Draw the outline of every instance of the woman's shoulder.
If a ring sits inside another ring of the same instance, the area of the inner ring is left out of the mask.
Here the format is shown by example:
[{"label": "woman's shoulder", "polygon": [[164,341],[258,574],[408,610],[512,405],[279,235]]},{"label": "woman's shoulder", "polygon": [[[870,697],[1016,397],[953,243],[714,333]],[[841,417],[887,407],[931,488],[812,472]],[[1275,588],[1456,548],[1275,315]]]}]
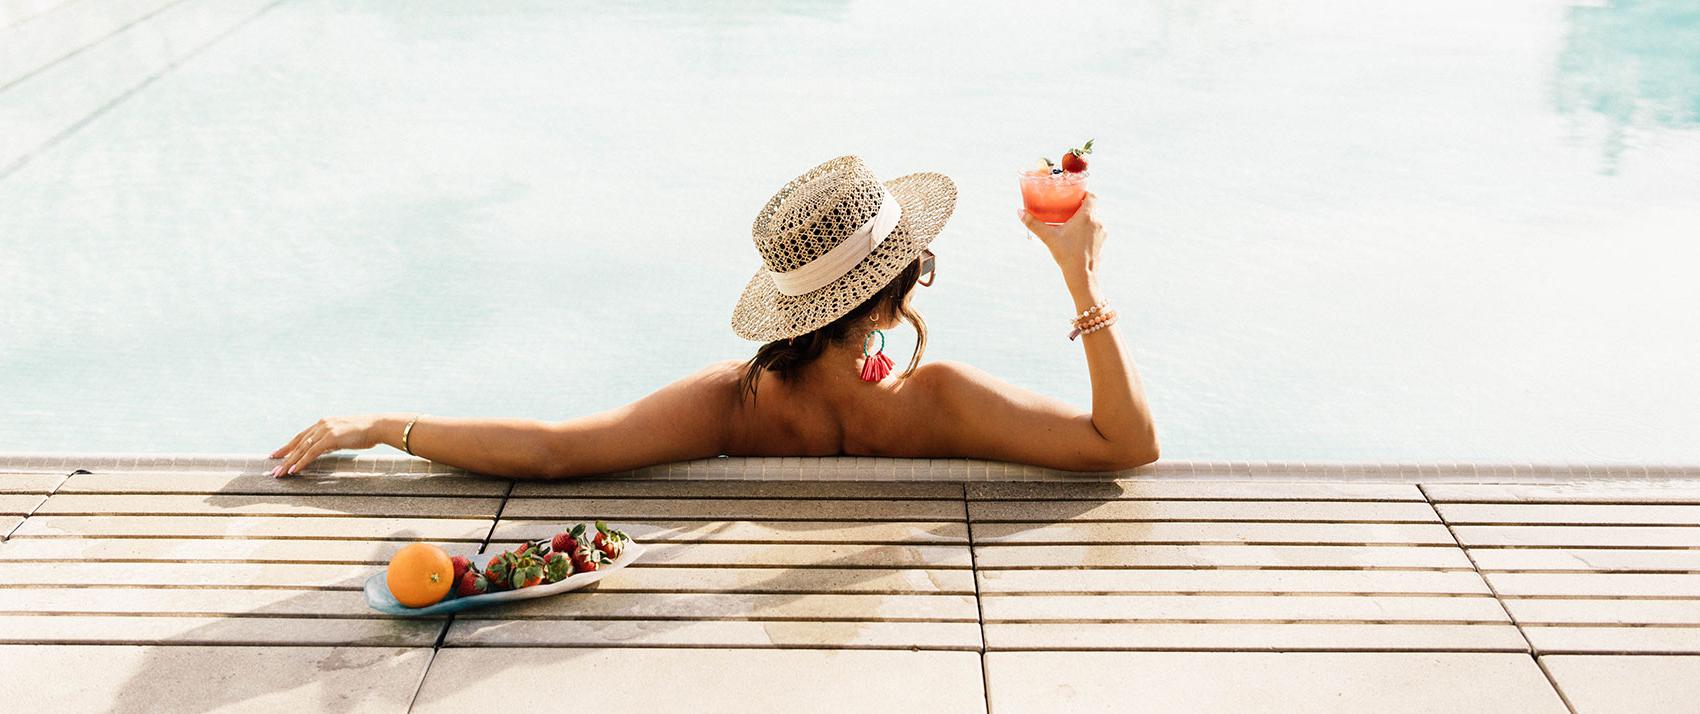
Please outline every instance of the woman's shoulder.
[{"label": "woman's shoulder", "polygon": [[948,396],[972,389],[987,387],[995,388],[998,380],[988,372],[965,362],[946,360],[937,360],[918,365],[909,379],[909,383],[918,391],[930,397]]}]

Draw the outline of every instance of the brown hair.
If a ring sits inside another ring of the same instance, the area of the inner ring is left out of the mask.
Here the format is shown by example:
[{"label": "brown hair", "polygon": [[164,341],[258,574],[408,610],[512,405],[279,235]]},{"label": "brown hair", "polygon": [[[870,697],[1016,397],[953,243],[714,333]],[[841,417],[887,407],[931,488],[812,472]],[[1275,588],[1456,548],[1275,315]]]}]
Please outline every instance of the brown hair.
[{"label": "brown hair", "polygon": [[847,313],[826,325],[793,338],[771,341],[761,346],[753,357],[745,363],[739,382],[739,394],[747,392],[751,399],[755,399],[757,378],[764,368],[783,380],[793,378],[796,372],[819,357],[830,344],[864,338],[867,332],[861,328],[869,314],[891,310],[915,328],[917,336],[912,358],[900,378],[909,377],[917,367],[927,341],[927,331],[924,318],[910,306],[910,297],[920,275],[920,260],[918,257],[886,285]]}]

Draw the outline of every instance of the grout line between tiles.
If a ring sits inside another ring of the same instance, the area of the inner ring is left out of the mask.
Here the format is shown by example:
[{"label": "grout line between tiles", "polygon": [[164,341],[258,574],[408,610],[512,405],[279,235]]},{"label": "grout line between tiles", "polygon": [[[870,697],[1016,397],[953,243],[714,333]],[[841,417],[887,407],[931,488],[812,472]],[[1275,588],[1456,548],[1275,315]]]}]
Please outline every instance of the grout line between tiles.
[{"label": "grout line between tiles", "polygon": [[[413,695],[410,699],[407,710],[411,712],[416,704],[437,653],[443,647],[447,634],[458,616],[452,613],[443,623],[421,675]],[[491,521],[491,526],[483,540],[479,550],[479,555],[487,550],[502,516],[506,505],[518,482],[510,480],[506,490]],[[457,583],[450,587],[459,587]]]},{"label": "grout line between tiles", "polygon": [[81,473],[91,473],[82,469],[78,469],[65,473],[47,494],[43,495],[40,501],[11,528],[5,533],[4,537],[0,537],[0,542],[6,542],[26,523],[29,518],[34,516],[37,511],[68,481],[71,476]]},{"label": "grout line between tiles", "polygon": [[982,597],[978,586],[979,578],[973,533],[973,524],[971,516],[971,507],[967,495],[967,482],[962,482],[962,488],[964,524],[968,540],[968,550],[970,557],[970,574],[973,581],[977,623],[979,628],[980,639],[979,658],[982,677],[982,688],[987,714],[991,714],[992,710],[989,672],[987,658],[986,636]]},{"label": "grout line between tiles", "polygon": [[1529,646],[1528,655],[1546,679],[1555,694],[1571,714],[1577,714],[1575,708],[1565,695],[1550,671],[1545,667],[1538,652],[1519,621],[1511,612],[1497,589],[1482,571],[1471,552],[1457,536],[1452,524],[1440,511],[1423,483],[1416,483],[1417,488],[1423,495],[1436,515],[1442,522],[1470,563],[1484,585],[1489,591],[1519,635]]}]

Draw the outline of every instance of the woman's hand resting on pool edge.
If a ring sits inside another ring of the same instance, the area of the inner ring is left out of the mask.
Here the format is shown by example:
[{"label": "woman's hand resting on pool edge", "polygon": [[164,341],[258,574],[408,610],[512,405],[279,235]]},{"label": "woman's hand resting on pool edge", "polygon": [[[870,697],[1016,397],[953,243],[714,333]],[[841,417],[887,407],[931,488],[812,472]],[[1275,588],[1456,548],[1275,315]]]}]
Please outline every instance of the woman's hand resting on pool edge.
[{"label": "woman's hand resting on pool edge", "polygon": [[1100,250],[1107,236],[1107,232],[1095,214],[1095,194],[1087,192],[1079,209],[1063,225],[1055,226],[1042,222],[1024,209],[1018,211],[1018,215],[1027,228],[1045,244],[1067,280],[1095,272]]},{"label": "woman's hand resting on pool edge", "polygon": [[273,476],[283,476],[296,473],[321,455],[340,449],[365,449],[373,447],[379,443],[374,426],[387,415],[360,415],[343,417],[325,417],[299,433],[285,445],[272,453],[269,458],[282,458],[283,462],[271,472]]}]

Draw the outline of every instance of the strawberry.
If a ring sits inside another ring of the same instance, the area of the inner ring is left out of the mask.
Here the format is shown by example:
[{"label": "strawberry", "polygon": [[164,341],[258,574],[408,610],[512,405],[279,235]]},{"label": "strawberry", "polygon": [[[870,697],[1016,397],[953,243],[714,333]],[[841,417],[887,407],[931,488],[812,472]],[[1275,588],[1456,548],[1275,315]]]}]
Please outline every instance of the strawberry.
[{"label": "strawberry", "polygon": [[561,552],[555,552],[550,554],[543,564],[545,580],[550,583],[559,582],[574,574],[574,567],[571,557]]},{"label": "strawberry", "polygon": [[591,544],[585,543],[575,552],[573,558],[575,567],[582,572],[594,571],[610,562],[606,554]]},{"label": "strawberry", "polygon": [[472,564],[468,558],[461,556],[455,556],[450,559],[453,567],[453,579],[451,582],[459,583],[465,573],[472,569]]},{"label": "strawberry", "polygon": [[569,554],[577,548],[577,543],[571,534],[564,532],[555,535],[551,542],[551,550],[555,553]]},{"label": "strawberry", "polygon": [[1062,156],[1061,166],[1064,172],[1077,173],[1086,171],[1087,163],[1083,156],[1092,152],[1093,141],[1089,140],[1082,148],[1071,149]]},{"label": "strawberry", "polygon": [[500,590],[509,582],[511,570],[508,560],[509,554],[504,553],[491,558],[485,570],[485,574],[491,590]]},{"label": "strawberry", "polygon": [[596,524],[597,532],[593,538],[593,545],[611,559],[617,559],[623,551],[626,543],[629,539],[623,532],[610,528],[602,521],[598,520]]},{"label": "strawberry", "polygon": [[505,552],[496,557],[487,573],[493,589],[510,587],[516,589],[533,585],[541,581],[543,574],[542,560],[534,550],[523,545],[515,550]]},{"label": "strawberry", "polygon": [[533,556],[527,555],[518,556],[515,560],[510,577],[510,582],[515,589],[533,586],[538,584],[542,581],[544,574],[543,565]]},{"label": "strawberry", "polygon": [[474,571],[466,571],[457,581],[456,594],[463,597],[482,594],[488,591],[489,587],[487,579],[482,575]]}]

